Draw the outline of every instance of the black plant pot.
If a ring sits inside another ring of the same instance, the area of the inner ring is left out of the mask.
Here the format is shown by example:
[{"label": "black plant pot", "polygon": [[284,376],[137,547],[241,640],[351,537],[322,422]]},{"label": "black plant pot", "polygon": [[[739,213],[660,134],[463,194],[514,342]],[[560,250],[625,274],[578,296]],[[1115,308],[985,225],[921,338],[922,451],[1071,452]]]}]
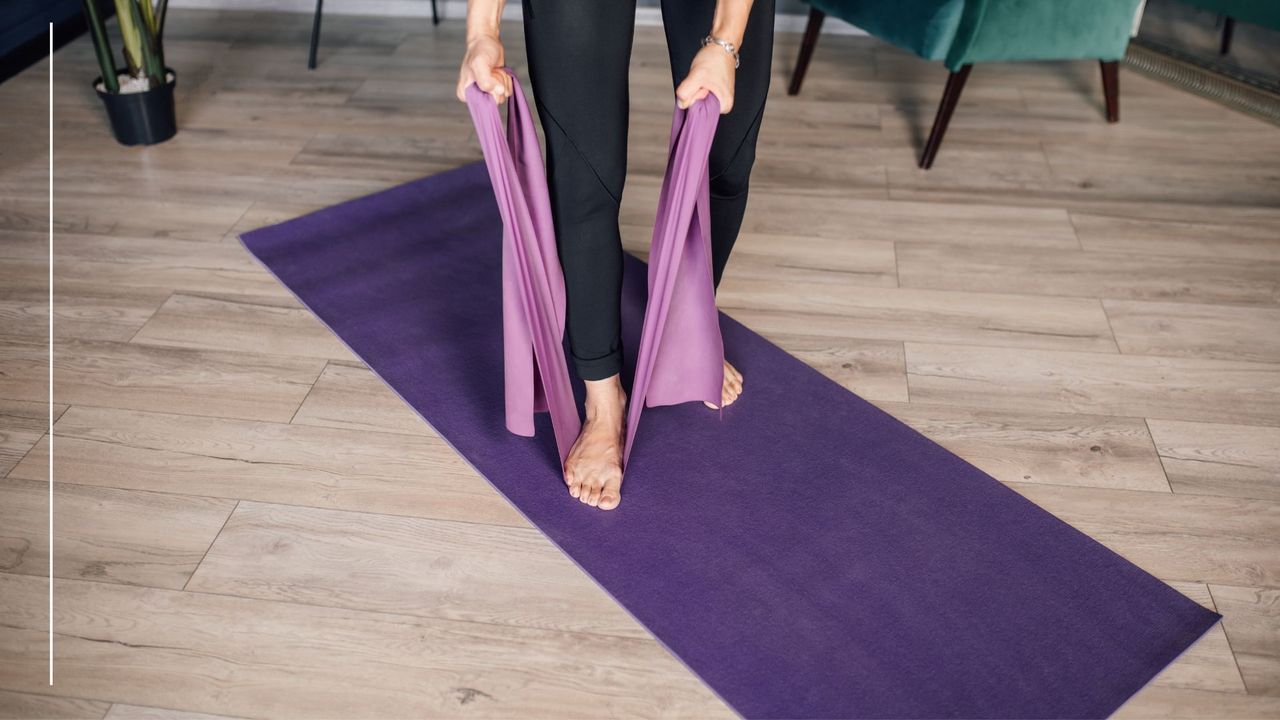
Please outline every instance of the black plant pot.
[{"label": "black plant pot", "polygon": [[138,93],[112,94],[100,89],[101,76],[94,81],[93,87],[104,103],[114,135],[120,143],[127,146],[156,144],[167,140],[175,135],[177,129],[175,112],[174,89],[176,82],[176,72],[166,67],[166,76],[173,78],[163,86]]}]

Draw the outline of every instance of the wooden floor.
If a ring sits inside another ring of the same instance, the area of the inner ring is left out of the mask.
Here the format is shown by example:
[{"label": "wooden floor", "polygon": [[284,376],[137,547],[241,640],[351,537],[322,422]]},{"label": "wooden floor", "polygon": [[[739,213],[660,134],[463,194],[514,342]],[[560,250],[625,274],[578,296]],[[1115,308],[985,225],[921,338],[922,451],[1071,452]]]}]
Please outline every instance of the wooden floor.
[{"label": "wooden floor", "polygon": [[[178,74],[180,134],[170,143],[144,150],[114,145],[87,81],[97,73],[86,38],[56,54],[56,685],[46,686],[46,157],[46,63],[0,87],[0,616],[0,717],[195,717],[727,716],[730,710],[493,491],[246,253],[236,234],[480,158],[468,115],[452,96],[463,26],[381,18],[328,17],[318,71],[304,70],[308,16],[175,10],[166,47]],[[1103,123],[1097,65],[1091,63],[978,66],[933,171],[914,166],[946,72],[866,38],[823,37],[801,97],[783,94],[799,36],[781,36],[748,219],[719,297],[724,310],[1226,618],[1122,710],[1128,717],[1280,717],[1280,129],[1124,71],[1121,125]],[[623,213],[628,248],[642,253],[656,202],[670,112],[670,79],[659,29],[640,29],[633,67],[632,171]],[[523,68],[519,27],[509,27],[509,61]]]}]

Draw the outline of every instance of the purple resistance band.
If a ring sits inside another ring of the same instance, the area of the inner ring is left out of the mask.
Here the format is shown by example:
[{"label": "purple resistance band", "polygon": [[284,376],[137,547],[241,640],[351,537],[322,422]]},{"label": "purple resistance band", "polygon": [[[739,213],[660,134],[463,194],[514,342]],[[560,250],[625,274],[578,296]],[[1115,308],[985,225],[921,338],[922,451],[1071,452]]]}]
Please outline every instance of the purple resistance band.
[{"label": "purple resistance band", "polygon": [[[474,84],[466,88],[467,104],[475,124],[504,225],[503,268],[503,321],[507,428],[516,434],[533,435],[533,413],[549,409],[562,464],[580,429],[562,344],[565,321],[565,292],[562,272],[558,263],[548,190],[531,114],[518,79],[510,68],[503,69],[514,81],[505,144],[496,102]],[[627,419],[624,464],[628,459],[643,408],[700,400],[718,405],[721,399],[724,355],[711,269],[708,157],[719,117],[719,100],[712,94],[685,110],[675,109],[666,168],[649,255],[647,304]]]},{"label": "purple resistance band", "polygon": [[624,465],[629,458],[642,409],[699,400],[719,405],[722,397],[724,352],[714,294],[713,274],[711,265],[708,158],[721,107],[713,94],[683,110],[676,108],[672,126],[668,163],[661,191],[648,263],[648,295],[627,421]]},{"label": "purple resistance band", "polygon": [[534,412],[549,410],[561,463],[565,460],[581,428],[562,344],[565,322],[565,285],[558,258],[545,171],[533,122],[518,79],[508,67],[503,69],[512,77],[514,92],[509,105],[505,144],[496,101],[473,84],[466,88],[467,105],[473,118],[503,222],[502,285],[502,309],[506,426],[513,434],[534,436]]}]

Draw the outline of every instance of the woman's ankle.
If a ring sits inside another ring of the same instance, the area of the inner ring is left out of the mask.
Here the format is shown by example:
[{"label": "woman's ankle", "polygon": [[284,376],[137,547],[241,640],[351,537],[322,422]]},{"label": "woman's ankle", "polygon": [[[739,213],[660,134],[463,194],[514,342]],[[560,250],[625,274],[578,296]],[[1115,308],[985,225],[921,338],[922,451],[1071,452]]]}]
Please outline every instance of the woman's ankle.
[{"label": "woman's ankle", "polygon": [[627,399],[621,383],[620,374],[615,374],[605,379],[585,381],[586,395],[584,403],[587,419],[593,419],[598,416],[619,417]]}]

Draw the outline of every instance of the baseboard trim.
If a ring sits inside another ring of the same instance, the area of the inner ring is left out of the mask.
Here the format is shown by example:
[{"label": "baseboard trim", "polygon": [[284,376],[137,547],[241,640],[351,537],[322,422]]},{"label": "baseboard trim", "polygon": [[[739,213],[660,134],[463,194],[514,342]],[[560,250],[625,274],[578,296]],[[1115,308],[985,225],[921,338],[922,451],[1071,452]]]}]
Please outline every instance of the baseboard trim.
[{"label": "baseboard trim", "polygon": [[1136,40],[1131,42],[1124,61],[1126,67],[1142,74],[1161,80],[1194,94],[1214,101],[1280,126],[1280,88],[1238,77],[1225,68],[1204,65],[1157,44]]}]

